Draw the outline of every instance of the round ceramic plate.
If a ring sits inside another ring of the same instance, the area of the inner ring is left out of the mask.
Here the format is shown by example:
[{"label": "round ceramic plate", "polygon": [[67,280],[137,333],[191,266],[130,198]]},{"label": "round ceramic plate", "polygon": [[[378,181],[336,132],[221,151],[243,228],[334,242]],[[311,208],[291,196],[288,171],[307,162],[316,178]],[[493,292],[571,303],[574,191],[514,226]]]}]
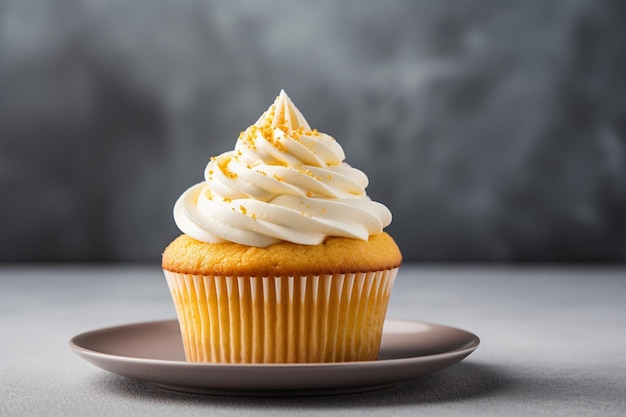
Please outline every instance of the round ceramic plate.
[{"label": "round ceramic plate", "polygon": [[160,387],[185,392],[226,395],[284,396],[336,394],[367,391],[392,386],[404,380],[433,373],[461,361],[479,346],[479,337],[463,330],[436,324],[401,320],[385,320],[379,359],[373,361],[303,364],[222,364],[194,363],[185,361],[179,328],[176,319],[125,325],[92,331],[78,335],[71,339],[70,345],[74,352],[98,367],[116,374],[149,382]]}]

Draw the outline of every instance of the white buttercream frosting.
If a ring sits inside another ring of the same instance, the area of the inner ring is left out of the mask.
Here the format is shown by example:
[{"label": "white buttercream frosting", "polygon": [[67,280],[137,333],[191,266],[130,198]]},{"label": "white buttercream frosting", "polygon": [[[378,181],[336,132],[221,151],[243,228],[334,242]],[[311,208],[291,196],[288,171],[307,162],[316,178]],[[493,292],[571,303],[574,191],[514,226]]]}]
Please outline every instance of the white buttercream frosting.
[{"label": "white buttercream frosting", "polygon": [[364,191],[369,182],[365,174],[344,162],[345,157],[342,147],[330,136],[311,128],[285,92],[281,91],[275,101],[256,123],[240,134],[234,150],[212,158],[205,170],[204,181],[189,188],[180,197],[174,206],[174,219],[181,231],[198,240],[212,243],[233,242],[251,246],[264,247],[283,241],[306,245],[321,244],[329,235],[367,240],[370,235],[379,234],[391,221],[391,213],[385,206],[370,199]]}]

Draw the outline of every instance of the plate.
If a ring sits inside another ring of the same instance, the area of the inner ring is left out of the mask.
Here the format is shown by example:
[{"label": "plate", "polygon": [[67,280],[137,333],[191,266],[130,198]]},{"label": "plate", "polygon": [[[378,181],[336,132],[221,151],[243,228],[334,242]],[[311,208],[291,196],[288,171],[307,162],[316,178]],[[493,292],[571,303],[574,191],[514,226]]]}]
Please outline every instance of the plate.
[{"label": "plate", "polygon": [[464,330],[432,323],[402,320],[385,320],[380,351],[377,361],[300,364],[219,364],[186,362],[177,320],[165,320],[124,325],[86,332],[76,336],[70,340],[70,346],[74,352],[94,365],[112,373],[148,382],[162,388],[185,392],[224,395],[251,396],[294,396],[340,394],[368,391],[393,386],[405,380],[437,372],[459,362],[475,350],[480,342],[477,336]]}]

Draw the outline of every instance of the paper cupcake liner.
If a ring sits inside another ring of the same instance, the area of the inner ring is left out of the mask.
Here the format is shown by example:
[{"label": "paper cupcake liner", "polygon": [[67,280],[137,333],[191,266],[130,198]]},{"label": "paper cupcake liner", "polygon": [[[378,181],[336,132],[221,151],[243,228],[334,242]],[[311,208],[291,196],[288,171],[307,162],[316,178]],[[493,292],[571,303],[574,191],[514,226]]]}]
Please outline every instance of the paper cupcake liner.
[{"label": "paper cupcake liner", "polygon": [[379,350],[383,324],[392,287],[398,268],[378,272],[290,277],[237,277],[193,275],[164,271],[174,302],[180,326],[187,360],[196,362],[233,363],[304,363],[375,360]]}]

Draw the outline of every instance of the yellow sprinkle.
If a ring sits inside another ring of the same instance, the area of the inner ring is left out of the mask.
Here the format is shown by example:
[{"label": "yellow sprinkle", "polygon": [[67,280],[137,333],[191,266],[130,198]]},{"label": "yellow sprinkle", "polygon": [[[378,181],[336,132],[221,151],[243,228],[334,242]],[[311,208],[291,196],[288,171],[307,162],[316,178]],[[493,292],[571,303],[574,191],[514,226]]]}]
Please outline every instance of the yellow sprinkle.
[{"label": "yellow sprinkle", "polygon": [[244,216],[247,212],[247,209],[242,205],[241,204],[239,208],[243,215],[244,213]]},{"label": "yellow sprinkle", "polygon": [[222,161],[218,161],[218,166],[224,175],[232,179],[233,179],[237,178],[237,174],[233,172],[228,169],[228,165],[231,159],[227,158]]}]

